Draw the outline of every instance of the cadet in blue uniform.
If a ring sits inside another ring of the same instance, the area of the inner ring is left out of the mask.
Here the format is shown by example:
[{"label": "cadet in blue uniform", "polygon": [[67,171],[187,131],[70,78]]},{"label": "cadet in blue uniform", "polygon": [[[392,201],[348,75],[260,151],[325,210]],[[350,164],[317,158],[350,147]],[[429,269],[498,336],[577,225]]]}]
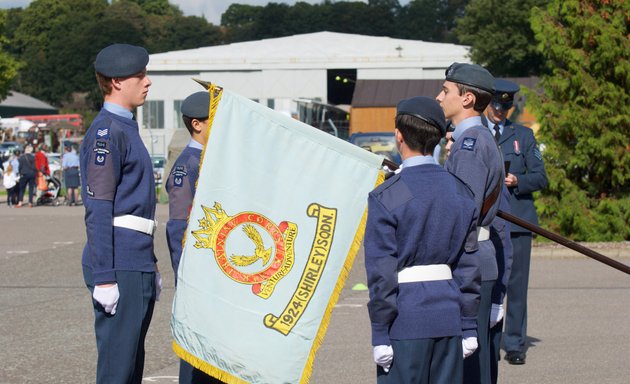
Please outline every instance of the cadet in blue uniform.
[{"label": "cadet in blue uniform", "polygon": [[144,103],[151,82],[145,73],[149,57],[145,48],[124,44],[113,44],[100,51],[95,60],[96,79],[104,96],[104,106],[86,133],[81,148],[80,164],[82,189],[81,193],[86,212],[85,217],[87,240],[82,259],[84,279],[92,294],[95,318],[95,329],[98,355],[96,383],[141,383],[144,363],[144,340],[149,327],[155,302],[159,295],[160,283],[153,246],[154,219],[156,198],[151,159],[140,137],[137,123],[133,119],[132,111]]},{"label": "cadet in blue uniform", "polygon": [[[166,187],[169,197],[169,220],[166,227],[166,236],[175,277],[175,282],[177,285],[177,273],[182,251],[182,242],[187,225],[187,221],[191,208],[196,189],[196,184],[199,174],[200,163],[202,150],[208,139],[208,121],[210,97],[208,91],[201,91],[188,96],[181,105],[181,111],[185,125],[191,135],[191,139],[189,143],[176,160],[168,177]],[[180,360],[179,383],[193,383],[197,384],[212,383],[221,383],[220,380],[210,377],[203,372],[195,368],[184,360]]]},{"label": "cadet in blue uniform", "polygon": [[[507,113],[512,106],[514,94],[520,90],[517,84],[499,78],[495,85],[496,91],[491,106],[488,110],[487,115],[490,129],[498,139],[505,161],[509,163],[509,169],[504,181],[510,192],[510,205],[512,214],[533,224],[539,224],[533,200],[532,193],[546,187],[548,182],[542,157],[531,129],[514,123],[507,119]],[[507,300],[503,341],[506,352],[506,360],[511,364],[525,364],[527,335],[527,296],[531,251],[532,233],[525,229],[512,223],[511,228],[511,237],[513,248],[513,261],[511,273],[507,288]]]},{"label": "cadet in blue uniform", "polygon": [[477,255],[477,211],[472,192],[465,184],[437,164],[432,155],[435,146],[447,130],[442,110],[434,99],[423,97],[416,97],[399,102],[397,109],[395,137],[403,160],[402,171],[388,179],[369,194],[367,223],[364,243],[366,268],[370,298],[368,307],[372,330],[372,343],[378,383],[455,383],[463,381],[463,354],[471,353],[475,346],[462,342],[462,338],[476,338],[476,317],[479,300],[479,259]]},{"label": "cadet in blue uniform", "polygon": [[444,111],[446,118],[451,120],[455,128],[451,138],[455,141],[451,145],[449,155],[445,163],[445,168],[462,180],[472,189],[479,212],[478,233],[481,274],[481,299],[477,321],[479,338],[477,352],[464,361],[464,383],[490,383],[489,319],[490,315],[492,290],[498,274],[494,245],[489,240],[489,226],[493,221],[498,210],[500,193],[504,176],[502,156],[494,139],[486,127],[482,125],[481,115],[490,101],[494,84],[494,77],[479,65],[454,63],[446,70],[446,78],[441,91],[437,98]]}]

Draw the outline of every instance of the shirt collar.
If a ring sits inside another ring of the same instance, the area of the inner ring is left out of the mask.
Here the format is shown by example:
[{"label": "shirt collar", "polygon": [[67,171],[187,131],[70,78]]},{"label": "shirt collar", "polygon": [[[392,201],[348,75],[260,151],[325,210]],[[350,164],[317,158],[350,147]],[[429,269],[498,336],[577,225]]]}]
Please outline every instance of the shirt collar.
[{"label": "shirt collar", "polygon": [[106,110],[112,113],[129,119],[133,119],[133,113],[120,105],[109,102],[104,102],[103,107]]},{"label": "shirt collar", "polygon": [[200,143],[193,139],[191,139],[188,144],[188,147],[195,148],[193,149],[198,149],[202,150],[203,148],[203,144]]},{"label": "shirt collar", "polygon": [[462,135],[464,131],[474,126],[478,126],[483,124],[482,123],[481,116],[474,116],[465,119],[458,124],[457,125],[455,130],[452,135],[455,140],[458,140],[461,135]]},{"label": "shirt collar", "polygon": [[419,165],[430,164],[437,164],[433,156],[434,155],[429,155],[425,156],[421,155],[417,155],[419,156],[415,156],[405,159],[403,162],[402,167],[405,168]]}]

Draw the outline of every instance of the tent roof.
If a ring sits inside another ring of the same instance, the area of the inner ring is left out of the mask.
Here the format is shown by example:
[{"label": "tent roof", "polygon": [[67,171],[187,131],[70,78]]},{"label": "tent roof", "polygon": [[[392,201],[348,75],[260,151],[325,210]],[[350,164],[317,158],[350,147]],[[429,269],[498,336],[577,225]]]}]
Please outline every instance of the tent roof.
[{"label": "tent roof", "polygon": [[453,62],[467,56],[468,52],[467,46],[383,37],[329,32],[312,33],[237,43],[161,53],[151,55],[148,67],[148,71],[167,71],[242,70],[279,69],[293,68],[316,69],[355,68],[445,68]]},{"label": "tent roof", "polygon": [[52,111],[56,111],[57,109],[49,104],[27,95],[16,91],[10,91],[6,99],[0,102],[0,106],[5,107],[25,108],[40,109],[47,109]]}]

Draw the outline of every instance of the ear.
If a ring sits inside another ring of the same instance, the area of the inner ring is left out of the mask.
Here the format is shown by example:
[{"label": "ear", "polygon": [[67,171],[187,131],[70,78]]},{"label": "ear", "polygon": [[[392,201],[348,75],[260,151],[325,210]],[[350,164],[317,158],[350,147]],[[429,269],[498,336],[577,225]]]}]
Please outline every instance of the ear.
[{"label": "ear", "polygon": [[191,124],[191,125],[193,129],[196,134],[200,134],[201,133],[203,128],[204,128],[202,122],[197,119],[192,119]]},{"label": "ear", "polygon": [[475,95],[471,92],[466,92],[462,97],[462,103],[465,108],[471,108],[474,106],[476,99]]},{"label": "ear", "polygon": [[400,144],[402,144],[404,141],[403,135],[401,133],[396,127],[394,132],[395,134],[395,140]]},{"label": "ear", "polygon": [[113,88],[119,90],[122,88],[122,82],[120,78],[112,78],[111,80]]}]

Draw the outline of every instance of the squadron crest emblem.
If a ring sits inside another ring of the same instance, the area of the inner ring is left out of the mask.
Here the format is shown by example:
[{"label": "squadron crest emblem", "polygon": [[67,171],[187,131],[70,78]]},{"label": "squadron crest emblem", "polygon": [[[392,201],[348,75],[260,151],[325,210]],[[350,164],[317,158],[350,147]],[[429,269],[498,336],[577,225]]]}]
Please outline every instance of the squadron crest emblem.
[{"label": "squadron crest emblem", "polygon": [[196,241],[194,248],[206,248],[214,250],[214,257],[222,272],[231,279],[241,284],[251,285],[254,294],[264,299],[269,298],[278,282],[289,273],[294,263],[294,244],[297,233],[297,225],[290,222],[284,221],[277,225],[268,218],[255,212],[242,212],[232,216],[228,215],[222,208],[220,203],[215,202],[214,207],[201,206],[204,212],[204,217],[199,220],[199,229],[191,231]]}]

